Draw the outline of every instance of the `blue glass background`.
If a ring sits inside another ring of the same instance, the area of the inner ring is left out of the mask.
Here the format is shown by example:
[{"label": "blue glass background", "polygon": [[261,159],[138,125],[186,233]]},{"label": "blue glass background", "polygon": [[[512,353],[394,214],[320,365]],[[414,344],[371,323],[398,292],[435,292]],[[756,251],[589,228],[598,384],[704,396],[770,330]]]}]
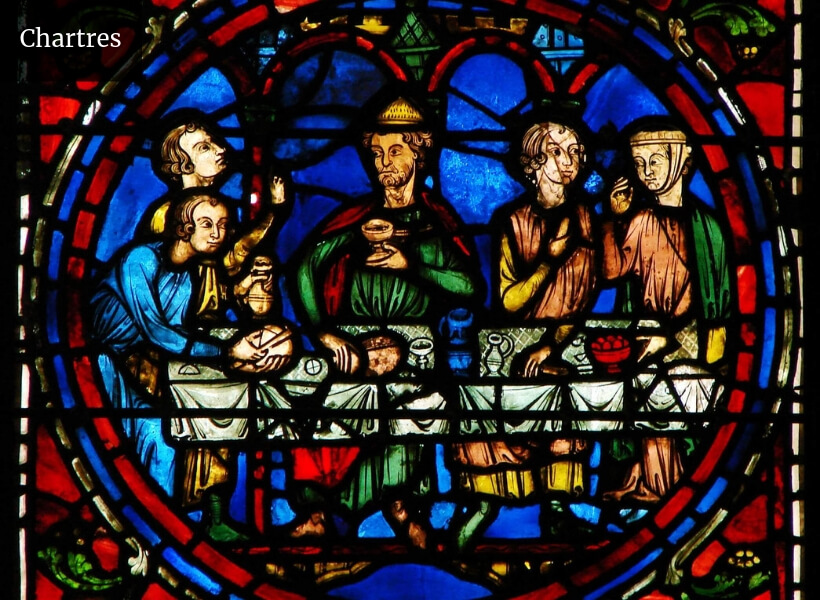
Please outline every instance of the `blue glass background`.
[{"label": "blue glass background", "polygon": [[[282,115],[281,134],[271,142],[267,152],[291,175],[293,208],[275,238],[275,251],[287,274],[290,261],[304,239],[328,213],[349,200],[370,193],[373,187],[357,145],[350,132],[363,106],[390,83],[384,71],[362,55],[339,50],[318,52],[305,58],[286,77],[276,100]],[[490,280],[494,235],[484,228],[493,212],[527,192],[518,173],[510,173],[511,156],[520,140],[510,138],[513,125],[521,122],[544,93],[531,87],[520,65],[507,55],[483,52],[467,58],[456,67],[445,87],[442,117],[447,134],[437,141],[441,150],[426,182],[448,200],[473,231],[485,279]],[[664,104],[624,66],[613,66],[591,86],[584,97],[583,119],[593,133],[609,125],[619,130],[640,116],[668,114]],[[107,261],[136,231],[135,213],[142,215],[150,203],[167,191],[165,183],[156,176],[147,157],[136,156],[112,196],[96,249],[98,260]],[[195,80],[172,104],[166,112],[191,107],[221,115],[218,124],[230,132],[229,143],[237,153],[245,149],[240,107],[228,79],[214,67]],[[484,597],[488,591],[430,568],[411,564],[386,568],[357,583],[335,589],[330,595],[346,598],[399,598],[405,586],[392,584],[401,572],[432,587],[447,585],[453,599]],[[488,538],[524,538],[540,536],[540,506],[504,508],[484,536]],[[591,160],[586,189],[593,194],[605,194],[615,150],[603,147]],[[360,537],[393,537],[393,532],[378,512],[358,526]],[[296,517],[285,497],[275,497],[270,504],[271,523],[282,526]],[[246,184],[242,173],[235,173],[222,185],[222,191],[242,205]],[[436,528],[445,527],[457,505],[444,500],[432,506],[431,520]],[[59,217],[68,220],[83,175],[74,172]],[[700,171],[695,172],[689,188],[706,203],[715,206],[711,190]],[[571,504],[574,515],[596,525],[603,517],[595,504]],[[441,493],[451,491],[450,475],[444,464],[444,449],[437,447],[437,476]],[[628,511],[603,524],[611,531],[618,531],[630,521],[640,519],[646,512]],[[62,236],[55,233],[50,256],[49,272],[56,276],[62,249]],[[614,290],[603,288],[593,311],[610,312],[614,305]],[[281,281],[283,316],[298,323],[286,285]],[[246,497],[240,493],[232,498],[231,516],[244,521]],[[97,159],[101,140],[94,138],[83,153],[85,167]],[[271,489],[281,492],[286,485],[281,468],[271,474]],[[767,353],[760,373],[761,385],[767,385],[771,358]],[[599,466],[592,455],[590,497],[597,496],[595,467]],[[248,469],[242,455],[238,489],[243,489]],[[60,337],[55,323],[49,323],[48,335],[53,341]],[[758,197],[755,216],[761,222]],[[767,320],[767,332],[774,330]]]}]

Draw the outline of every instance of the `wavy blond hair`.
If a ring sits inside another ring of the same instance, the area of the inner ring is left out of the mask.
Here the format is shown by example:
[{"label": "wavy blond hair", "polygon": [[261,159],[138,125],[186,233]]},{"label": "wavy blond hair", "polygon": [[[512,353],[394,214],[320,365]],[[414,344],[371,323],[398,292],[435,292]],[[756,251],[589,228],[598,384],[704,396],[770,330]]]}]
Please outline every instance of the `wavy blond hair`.
[{"label": "wavy blond hair", "polygon": [[548,142],[552,140],[551,135],[553,131],[563,134],[567,130],[576,136],[580,150],[580,166],[583,167],[585,163],[585,148],[577,131],[571,127],[558,123],[547,121],[532,125],[525,133],[522,140],[522,148],[520,160],[525,176],[531,181],[535,182],[535,172],[547,161],[547,156],[544,151]]}]

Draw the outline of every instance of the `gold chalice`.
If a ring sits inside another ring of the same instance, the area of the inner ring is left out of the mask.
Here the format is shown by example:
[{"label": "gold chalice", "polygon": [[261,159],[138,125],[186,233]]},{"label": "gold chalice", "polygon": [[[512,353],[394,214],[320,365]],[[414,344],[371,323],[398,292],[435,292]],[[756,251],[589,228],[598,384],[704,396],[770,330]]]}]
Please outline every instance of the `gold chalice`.
[{"label": "gold chalice", "polygon": [[383,244],[392,237],[394,232],[393,224],[387,221],[380,219],[371,219],[364,223],[361,228],[363,234],[370,244],[373,254],[370,258],[377,257],[389,254]]}]

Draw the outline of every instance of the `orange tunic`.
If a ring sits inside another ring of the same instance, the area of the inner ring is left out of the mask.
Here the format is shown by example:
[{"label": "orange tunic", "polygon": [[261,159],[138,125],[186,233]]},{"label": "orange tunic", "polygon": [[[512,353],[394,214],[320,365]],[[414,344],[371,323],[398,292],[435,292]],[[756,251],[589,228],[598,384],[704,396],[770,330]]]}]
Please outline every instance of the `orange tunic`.
[{"label": "orange tunic", "polygon": [[[564,205],[547,211],[528,202],[512,212],[501,240],[500,273],[499,291],[502,304],[508,312],[519,314],[522,320],[535,323],[540,320],[558,320],[581,313],[591,302],[596,281],[591,215],[585,205]],[[535,492],[539,477],[543,486],[550,491],[562,491],[578,495],[583,491],[583,467],[571,457],[584,448],[581,440],[556,440],[568,444],[574,449],[559,460],[552,452],[553,463],[544,467],[533,454],[536,444],[514,445],[503,441],[458,443],[453,445],[453,459],[464,470],[458,473],[461,489],[512,499],[525,498]],[[560,223],[568,218],[565,251],[550,256],[546,246],[555,240]]]},{"label": "orange tunic", "polygon": [[[500,271],[500,294],[505,308],[511,312],[525,311],[521,314],[524,320],[559,319],[577,314],[589,304],[595,284],[594,250],[592,244],[592,225],[589,211],[585,205],[576,205],[569,211],[558,209],[544,211],[527,204],[513,212],[510,218],[510,232],[502,236]],[[570,220],[566,254],[550,259],[543,246],[552,242],[554,233],[563,217]]]},{"label": "orange tunic", "polygon": [[649,313],[667,317],[681,316],[689,310],[692,299],[692,283],[687,254],[686,233],[682,220],[673,214],[665,214],[655,210],[642,210],[633,217],[629,225],[623,242],[618,245],[611,227],[604,227],[603,244],[603,274],[608,279],[614,279],[630,273],[634,274],[641,280],[642,302],[643,310]]}]

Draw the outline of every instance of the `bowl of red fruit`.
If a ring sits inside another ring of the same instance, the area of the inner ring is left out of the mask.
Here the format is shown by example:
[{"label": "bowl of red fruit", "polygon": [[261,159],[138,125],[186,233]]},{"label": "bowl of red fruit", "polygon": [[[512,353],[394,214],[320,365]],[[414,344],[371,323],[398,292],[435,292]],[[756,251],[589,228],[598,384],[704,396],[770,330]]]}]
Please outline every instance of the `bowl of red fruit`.
[{"label": "bowl of red fruit", "polygon": [[624,363],[629,359],[631,352],[631,345],[629,339],[620,334],[614,333],[612,334],[600,335],[592,339],[589,344],[589,349],[595,361],[608,373],[620,373]]}]

